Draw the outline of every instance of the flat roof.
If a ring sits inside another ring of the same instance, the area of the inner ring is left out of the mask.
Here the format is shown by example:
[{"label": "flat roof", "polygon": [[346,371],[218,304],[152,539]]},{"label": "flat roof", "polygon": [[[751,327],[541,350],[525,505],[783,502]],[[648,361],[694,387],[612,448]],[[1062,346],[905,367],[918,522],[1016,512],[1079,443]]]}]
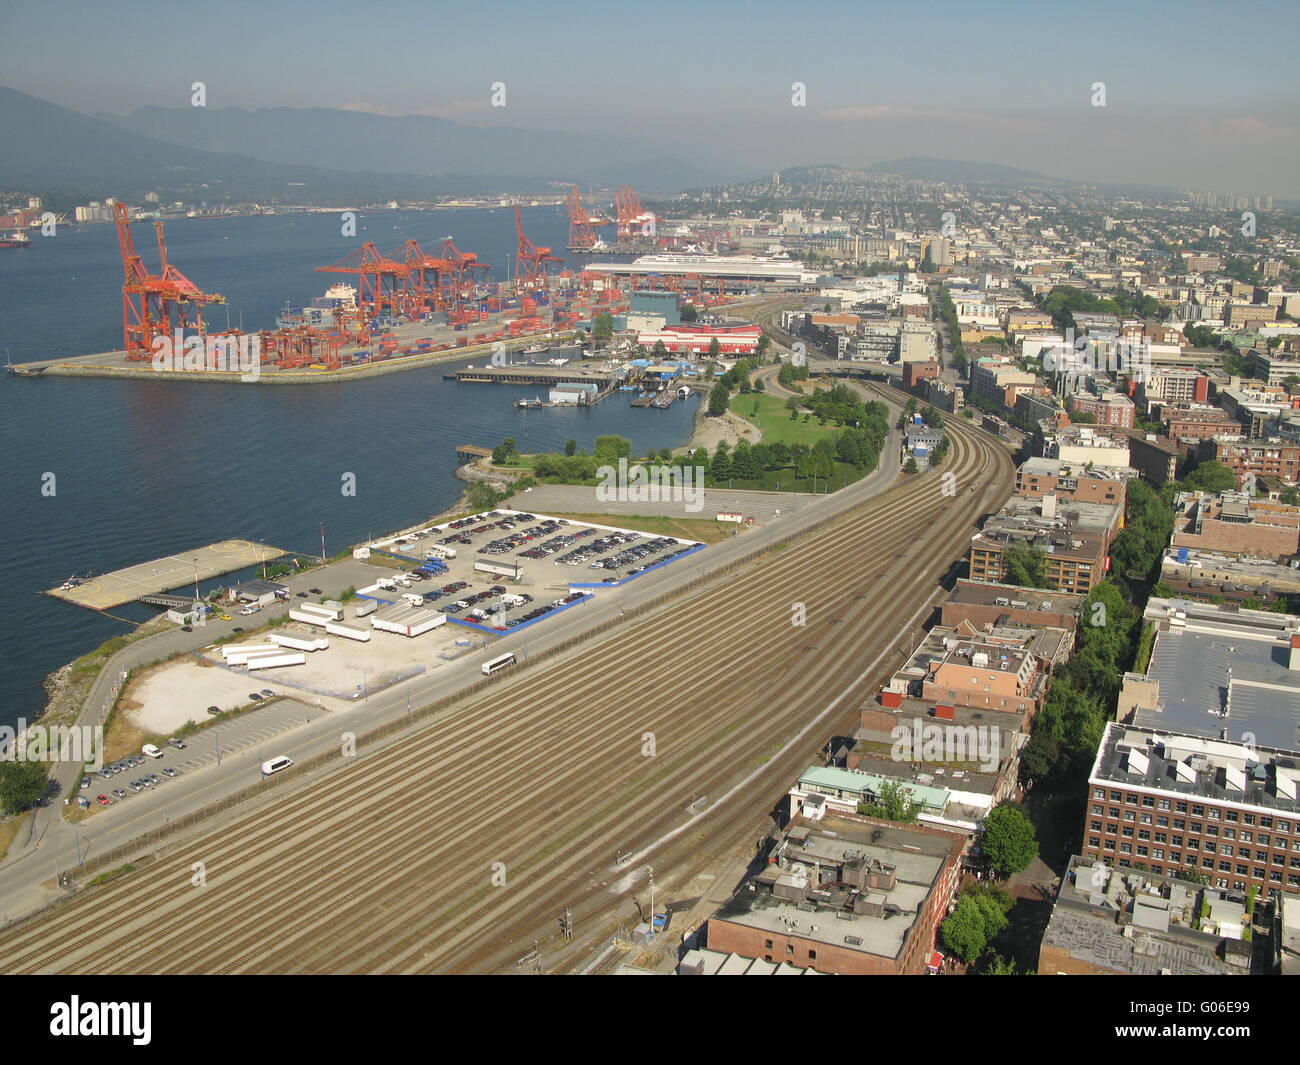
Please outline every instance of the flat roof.
[{"label": "flat roof", "polygon": [[1152,600],[1148,604],[1146,620],[1159,622],[1147,676],[1159,682],[1161,709],[1136,711],[1134,724],[1153,729],[1168,729],[1192,735],[1233,740],[1281,750],[1300,751],[1300,673],[1290,669],[1290,629],[1296,618],[1251,609],[1226,612],[1187,600]]},{"label": "flat roof", "polygon": [[52,588],[43,593],[94,610],[103,610],[135,601],[143,596],[162,593],[277,558],[287,553],[282,549],[246,540],[226,540],[100,575],[70,589]]}]

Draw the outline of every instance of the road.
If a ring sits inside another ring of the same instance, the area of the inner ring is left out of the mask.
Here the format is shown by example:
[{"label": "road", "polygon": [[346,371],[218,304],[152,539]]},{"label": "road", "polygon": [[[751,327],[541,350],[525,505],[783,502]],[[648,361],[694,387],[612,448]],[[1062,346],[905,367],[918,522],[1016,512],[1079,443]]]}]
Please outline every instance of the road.
[{"label": "road", "polygon": [[[537,939],[556,958],[556,919],[566,906],[573,910],[581,947],[629,913],[629,898],[653,863],[662,885],[763,824],[763,816],[910,647],[945,574],[963,552],[976,519],[1001,503],[1012,477],[1006,447],[968,426],[952,425],[953,448],[945,470],[956,476],[957,494],[945,496],[938,473],[914,477],[786,545],[755,557],[727,578],[700,582],[690,568],[667,567],[663,586],[634,580],[626,594],[649,596],[677,581],[681,592],[670,603],[619,624],[617,595],[583,609],[613,615],[606,629],[569,652],[503,675],[500,682],[382,744],[358,752],[171,846],[147,867],[74,897],[67,905],[0,933],[0,969],[7,972],[378,972],[509,971]],[[785,535],[871,496],[871,478],[801,509],[779,533]],[[702,552],[716,566],[765,534],[756,530]],[[529,637],[536,643],[564,638],[564,617],[553,632]],[[523,651],[520,635],[494,645]],[[807,624],[793,624],[802,603]]]}]

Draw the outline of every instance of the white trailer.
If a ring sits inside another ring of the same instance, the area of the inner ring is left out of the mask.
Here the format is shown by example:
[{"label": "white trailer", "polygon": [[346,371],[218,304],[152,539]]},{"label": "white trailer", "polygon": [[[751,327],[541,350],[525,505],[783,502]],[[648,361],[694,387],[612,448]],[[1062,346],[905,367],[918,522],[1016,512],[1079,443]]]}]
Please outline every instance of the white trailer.
[{"label": "white trailer", "polygon": [[297,605],[300,611],[316,614],[327,618],[332,621],[342,621],[344,612],[342,606],[327,606],[320,604],[302,603]]},{"label": "white trailer", "polygon": [[327,624],[325,628],[327,633],[360,642],[368,642],[371,638],[370,630],[359,629],[337,624]]},{"label": "white trailer", "polygon": [[281,655],[261,657],[250,659],[247,664],[247,668],[251,671],[286,666],[306,664],[306,656],[302,653],[287,653]]},{"label": "white trailer", "polygon": [[474,564],[474,569],[480,571],[508,577],[512,579],[519,579],[522,575],[521,569],[515,562],[498,562],[482,559],[477,559]]},{"label": "white trailer", "polygon": [[[290,634],[275,633],[269,636],[270,640],[281,647],[285,647],[300,651],[311,652],[328,649],[328,640],[323,638],[298,636]],[[326,625],[327,633],[330,626]]]},{"label": "white trailer", "polygon": [[263,644],[227,645],[221,647],[221,653],[224,659],[228,661],[232,656],[245,656],[250,653],[263,652],[274,652],[278,650],[278,645],[271,643]]},{"label": "white trailer", "polygon": [[445,560],[450,560],[456,558],[456,550],[439,544],[429,545],[425,552],[426,559],[435,558],[439,558]]},{"label": "white trailer", "polygon": [[310,613],[302,610],[292,609],[288,612],[289,619],[311,625],[322,627],[330,623],[331,619],[325,615],[318,613]]},{"label": "white trailer", "polygon": [[376,616],[372,618],[372,625],[375,630],[390,632],[409,637],[415,637],[440,626],[446,623],[446,615],[441,613],[433,613],[408,620],[391,620]]},{"label": "white trailer", "polygon": [[245,667],[251,662],[262,658],[277,657],[285,653],[287,649],[277,646],[269,651],[262,651],[250,652],[240,655],[232,655],[225,664],[235,667]]},{"label": "white trailer", "polygon": [[367,616],[375,612],[378,606],[378,601],[370,599],[360,601],[355,611],[355,616],[359,618]]}]

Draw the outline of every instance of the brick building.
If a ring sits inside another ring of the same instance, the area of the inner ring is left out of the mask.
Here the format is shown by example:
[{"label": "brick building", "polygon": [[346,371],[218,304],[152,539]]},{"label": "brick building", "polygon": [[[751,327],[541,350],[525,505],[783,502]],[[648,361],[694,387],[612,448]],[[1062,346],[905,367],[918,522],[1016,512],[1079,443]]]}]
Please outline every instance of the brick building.
[{"label": "brick building", "polygon": [[1249,440],[1240,436],[1217,436],[1200,441],[1198,452],[1200,459],[1217,461],[1231,469],[1237,477],[1238,487],[1243,487],[1248,473],[1258,477],[1275,477],[1292,486],[1300,479],[1300,443],[1294,443],[1275,438],[1264,440]]},{"label": "brick building", "polygon": [[851,975],[913,975],[926,973],[935,946],[937,931],[959,886],[965,836],[864,818],[828,815],[818,819],[798,817],[770,853],[767,868],[747,881],[751,890],[741,890],[706,921],[705,936],[708,949],[828,973]]}]

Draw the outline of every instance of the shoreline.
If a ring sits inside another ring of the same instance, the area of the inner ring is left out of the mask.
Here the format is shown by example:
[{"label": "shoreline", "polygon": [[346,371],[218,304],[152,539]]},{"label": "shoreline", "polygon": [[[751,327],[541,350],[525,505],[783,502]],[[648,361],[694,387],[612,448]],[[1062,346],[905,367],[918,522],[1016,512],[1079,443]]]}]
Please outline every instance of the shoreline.
[{"label": "shoreline", "polygon": [[[491,352],[494,348],[490,342],[448,350],[404,356],[382,361],[313,372],[287,371],[271,371],[248,381],[238,372],[216,371],[156,370],[150,367],[134,367],[65,361],[14,363],[6,367],[10,376],[24,378],[68,377],[81,378],[109,378],[152,381],[172,381],[207,384],[276,385],[332,384],[452,363]],[[520,339],[520,347],[536,341],[535,335]],[[71,359],[90,359],[103,357],[97,354],[67,357]]]}]

